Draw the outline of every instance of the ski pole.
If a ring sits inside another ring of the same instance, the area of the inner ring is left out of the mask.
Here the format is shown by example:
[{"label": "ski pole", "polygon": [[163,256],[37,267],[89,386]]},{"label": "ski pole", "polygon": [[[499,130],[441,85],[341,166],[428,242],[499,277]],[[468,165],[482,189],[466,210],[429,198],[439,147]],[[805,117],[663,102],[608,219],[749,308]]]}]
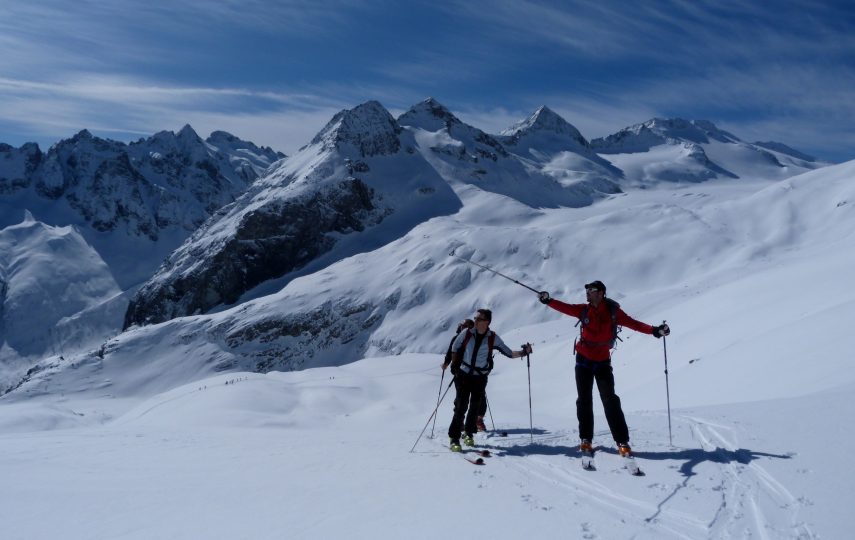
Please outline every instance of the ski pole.
[{"label": "ski pole", "polygon": [[495,424],[493,418],[493,417],[490,406],[489,401],[485,394],[485,398],[488,411],[490,416],[491,422],[493,429],[494,433],[496,430]]},{"label": "ski pole", "polygon": [[[670,398],[669,381],[668,374],[667,351],[666,337],[662,335],[663,344],[663,348],[665,369],[664,373],[666,378],[666,392],[667,408],[668,416],[669,438],[669,444],[673,447],[672,434],[671,420],[670,405]],[[667,322],[663,320],[663,325]]]},{"label": "ski pole", "polygon": [[480,268],[484,269],[496,275],[500,276],[513,282],[537,294],[541,292],[529,286],[524,284],[519,281],[507,276],[492,269],[488,267],[474,262],[470,260],[464,259],[455,255],[453,250],[449,255],[460,260],[476,266]]},{"label": "ski pole", "polygon": [[[438,391],[437,402],[437,409],[440,404],[440,394],[442,390],[442,387],[444,379],[445,369],[443,369],[442,372],[441,380]],[[433,424],[430,437],[428,438],[433,439],[434,437],[434,431],[436,420],[436,415],[434,415]]]},{"label": "ski pole", "polygon": [[445,392],[443,393],[439,403],[430,416],[423,429],[414,444],[410,451],[412,453],[426,430],[431,421],[437,413],[439,406],[439,404],[443,401],[449,390],[455,381],[456,376],[452,378],[452,379]]},{"label": "ski pole", "polygon": [[527,362],[528,380],[529,403],[530,415],[530,439],[533,444],[533,428],[532,405],[531,393],[530,372],[530,356],[528,352],[526,355]]}]

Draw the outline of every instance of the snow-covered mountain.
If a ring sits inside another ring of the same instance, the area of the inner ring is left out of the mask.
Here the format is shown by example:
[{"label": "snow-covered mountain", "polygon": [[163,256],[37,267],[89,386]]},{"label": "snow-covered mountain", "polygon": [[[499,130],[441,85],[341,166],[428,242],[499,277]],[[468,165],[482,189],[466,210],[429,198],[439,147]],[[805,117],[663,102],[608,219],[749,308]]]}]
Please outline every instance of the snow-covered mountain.
[{"label": "snow-covered mountain", "polygon": [[607,192],[615,192],[616,188],[610,186],[622,180],[623,172],[595,153],[588,142],[577,129],[549,108],[542,105],[529,117],[503,131],[499,140],[513,153],[522,159],[537,164],[541,170],[564,185],[571,185],[580,182],[604,186]]},{"label": "snow-covered mountain", "polygon": [[[412,107],[398,118],[398,122],[413,133],[423,155],[451,185],[467,184],[482,190],[505,195],[532,207],[585,206],[607,194],[617,193],[621,190],[615,182],[620,172],[578,143],[577,130],[543,107],[529,120],[530,125],[523,122],[509,132],[514,134],[500,138],[509,144],[507,148],[499,139],[461,121],[435,99],[430,98]],[[528,145],[536,142],[544,145],[533,151]]]},{"label": "snow-covered mountain", "polygon": [[[767,155],[712,129],[650,145],[648,151],[600,155],[634,166],[599,181],[619,188],[608,194],[587,177],[566,186],[542,168],[563,152],[599,164],[567,127],[556,121],[518,125],[514,144],[458,123],[435,102],[417,106],[401,123],[372,102],[338,114],[312,142],[207,221],[148,284],[151,317],[190,313],[162,323],[132,327],[89,351],[46,356],[17,377],[0,400],[0,474],[11,489],[0,490],[7,528],[27,538],[211,538],[304,536],[326,538],[396,536],[421,539],[473,527],[473,516],[503,515],[474,524],[484,538],[520,538],[534,530],[549,537],[662,538],[839,538],[850,533],[845,494],[855,476],[846,466],[849,441],[844,420],[854,414],[855,375],[844,352],[855,345],[849,326],[855,314],[855,290],[851,285],[855,236],[855,161],[783,177],[820,164],[798,165],[800,157],[765,142]],[[476,262],[571,303],[583,301],[582,284],[600,278],[628,313],[648,323],[669,322],[670,408],[665,416],[664,342],[625,329],[613,363],[637,458],[649,476],[635,479],[624,473],[601,414],[596,416],[597,472],[579,470],[571,350],[577,322],[540,305],[531,291],[464,261]],[[455,322],[484,305],[494,310],[493,328],[515,349],[526,340],[535,344],[530,363],[498,357],[488,391],[496,425],[510,435],[478,434],[477,443],[494,451],[487,466],[476,468],[444,449],[453,391],[440,404],[435,440],[426,436],[408,453],[451,377],[437,369]],[[13,307],[36,328],[41,300],[69,295],[80,314],[121,287],[90,278],[104,273],[96,258],[65,261],[66,245],[86,254],[73,228],[57,228],[26,219],[0,234],[0,307],[6,322]],[[711,164],[692,158],[693,175],[681,176],[673,158],[687,144],[697,144]],[[27,171],[33,151],[9,159],[9,170]],[[102,508],[111,519],[78,519]],[[201,506],[209,510],[203,519],[186,519]],[[353,498],[369,484],[375,497]],[[550,144],[537,154],[536,135]],[[664,176],[648,169],[659,158]],[[222,306],[228,293],[240,304]],[[462,514],[460,499],[474,503]]]},{"label": "snow-covered mountain", "polygon": [[28,212],[25,220],[19,224],[0,229],[0,388],[5,388],[10,382],[21,378],[32,362],[44,356],[57,355],[96,345],[114,334],[119,327],[126,303],[109,269],[94,250],[72,226],[54,227],[35,221]]},{"label": "snow-covered mountain", "polygon": [[220,207],[231,202],[283,155],[266,148],[260,148],[223,132],[216,132],[205,142],[188,125],[177,133],[164,131],[130,144],[99,138],[84,130],[73,137],[59,142],[43,153],[36,144],[28,143],[17,149],[7,145],[0,145],[0,228],[17,223],[28,209],[38,221],[57,226],[74,225],[108,264],[122,287],[127,288],[149,277],[165,256]]},{"label": "snow-covered mountain", "polygon": [[646,122],[628,127],[612,135],[591,140],[591,148],[623,171],[627,178],[636,183],[648,184],[652,182],[699,182],[714,178],[757,178],[782,179],[827,165],[795,151],[779,143],[752,144],[743,141],[734,135],[718,128],[710,121],[654,118]]},{"label": "snow-covered mountain", "polygon": [[[582,206],[617,191],[620,172],[571,137],[572,147],[567,151],[566,135],[577,130],[543,107],[527,125],[520,125],[507,139],[521,151],[524,146],[541,140],[546,147],[524,159],[509,152],[496,138],[462,122],[434,99],[427,99],[395,119],[376,101],[337,114],[312,142],[256,183],[241,199],[212,218],[176,251],[131,301],[125,325],[155,323],[190,314],[207,312],[214,308],[277,290],[294,277],[315,271],[343,257],[388,243],[429,218],[457,211],[460,198],[473,189],[509,196],[531,206]],[[587,165],[555,173],[560,164],[573,162]],[[531,158],[549,154],[555,157],[540,163]],[[246,296],[249,291],[266,282],[262,289]]]},{"label": "snow-covered mountain", "polygon": [[269,175],[255,183],[238,201],[218,212],[173,253],[133,298],[126,317],[125,325],[155,323],[190,314],[203,313],[219,305],[234,303],[256,286],[273,279],[287,280],[363,250],[375,249],[405,234],[409,229],[436,216],[454,213],[462,206],[454,192],[419,153],[413,135],[402,128],[381,104],[373,101],[338,113],[304,149],[279,163]]},{"label": "snow-covered mountain", "polygon": [[127,291],[149,277],[164,258],[220,206],[231,202],[283,155],[217,131],[204,142],[188,125],[177,133],[165,131],[129,144],[98,138],[84,130],[72,138],[58,142],[44,154],[33,142],[18,148],[0,144],[0,236],[3,240],[0,268],[2,324],[0,328],[0,369],[14,377],[44,356],[93,346],[120,331],[128,301]]},{"label": "snow-covered mountain", "polygon": [[[34,538],[92,537],[91,523],[72,519],[77,513],[107,505],[111,516],[95,533],[103,537],[277,537],[286,529],[315,537],[375,537],[379,528],[398,537],[432,538],[448,528],[472,528],[472,512],[486,516],[500,507],[506,519],[479,522],[478,531],[491,538],[519,538],[536,527],[541,535],[620,538],[836,538],[848,535],[846,490],[855,476],[845,465],[849,446],[844,419],[852,416],[855,375],[844,352],[855,345],[848,328],[855,313],[851,274],[855,244],[855,161],[781,180],[725,179],[625,191],[588,207],[535,210],[496,193],[467,191],[460,212],[428,220],[387,246],[341,260],[316,273],[295,279],[274,295],[256,298],[232,309],[129,330],[91,354],[49,360],[0,401],[1,473],[11,486],[28,486],[26,497],[4,490],[10,525]],[[662,341],[624,329],[613,364],[637,459],[648,476],[633,479],[623,469],[597,402],[596,472],[580,470],[576,448],[572,348],[576,322],[539,304],[534,293],[448,255],[454,252],[570,302],[582,301],[582,284],[599,277],[628,313],[650,324],[667,319],[674,332],[667,338],[671,411],[667,414]],[[445,430],[451,416],[452,389],[440,405],[434,440],[429,417],[450,377],[441,378],[439,363],[454,323],[480,305],[494,308],[493,327],[514,349],[527,340],[535,344],[530,363],[498,357],[487,389],[497,431],[476,436],[477,444],[494,452],[478,469],[446,450]],[[204,521],[185,518],[202,500],[213,510]],[[53,519],[33,519],[46,500],[60,509]],[[115,497],[115,483],[135,488],[134,501]],[[351,497],[367,484],[379,495],[367,499]],[[375,357],[420,348],[430,353]],[[317,512],[326,504],[336,508],[333,518]],[[256,371],[295,368],[299,372],[261,374]],[[474,505],[461,516],[460,497]]]}]

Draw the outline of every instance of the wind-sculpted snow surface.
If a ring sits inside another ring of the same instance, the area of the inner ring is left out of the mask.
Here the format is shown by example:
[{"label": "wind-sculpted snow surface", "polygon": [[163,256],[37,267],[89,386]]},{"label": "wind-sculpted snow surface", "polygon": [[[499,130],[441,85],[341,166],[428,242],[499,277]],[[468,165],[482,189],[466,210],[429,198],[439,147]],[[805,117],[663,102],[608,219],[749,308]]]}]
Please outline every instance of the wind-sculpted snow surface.
[{"label": "wind-sculpted snow surface", "polygon": [[447,184],[414,149],[414,141],[378,102],[369,102],[356,108],[337,114],[309,146],[283,162],[268,176],[260,180],[234,204],[219,212],[167,259],[158,272],[139,292],[131,302],[124,325],[157,323],[179,316],[206,312],[218,305],[233,303],[259,284],[303,269],[311,263],[319,265],[379,246],[401,236],[414,226],[436,216],[453,213],[460,208],[461,202]]}]

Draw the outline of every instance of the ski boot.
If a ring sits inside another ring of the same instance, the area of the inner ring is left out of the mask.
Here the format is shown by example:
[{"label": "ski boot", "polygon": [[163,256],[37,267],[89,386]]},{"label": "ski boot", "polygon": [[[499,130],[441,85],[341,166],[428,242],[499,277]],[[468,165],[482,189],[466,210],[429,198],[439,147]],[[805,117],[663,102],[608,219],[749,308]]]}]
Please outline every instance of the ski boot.
[{"label": "ski boot", "polygon": [[584,453],[589,454],[593,452],[593,448],[592,443],[590,439],[582,439],[579,448],[580,452]]},{"label": "ski boot", "polygon": [[618,446],[618,451],[621,457],[631,457],[633,456],[632,451],[630,447],[627,443],[619,443]]},{"label": "ski boot", "polygon": [[463,439],[463,443],[467,446],[473,447],[475,444],[474,439],[472,435],[467,433],[468,434],[464,434]]},{"label": "ski boot", "polygon": [[450,439],[449,449],[453,452],[461,452],[462,448],[459,440],[457,439]]},{"label": "ski boot", "polygon": [[477,431],[480,432],[486,432],[487,430],[486,426],[484,422],[484,417],[482,416],[478,416],[476,422]]}]

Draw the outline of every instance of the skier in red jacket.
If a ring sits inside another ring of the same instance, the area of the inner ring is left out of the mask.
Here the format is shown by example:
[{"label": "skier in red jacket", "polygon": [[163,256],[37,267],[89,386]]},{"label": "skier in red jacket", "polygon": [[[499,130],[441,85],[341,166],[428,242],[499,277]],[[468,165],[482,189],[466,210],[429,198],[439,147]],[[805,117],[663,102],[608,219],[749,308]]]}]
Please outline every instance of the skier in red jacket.
[{"label": "skier in red jacket", "polygon": [[581,336],[575,347],[576,358],[575,375],[577,391],[577,417],[579,422],[580,448],[581,452],[591,452],[594,426],[592,391],[595,379],[600,394],[608,424],[621,456],[630,456],[629,433],[619,396],[615,394],[610,352],[616,342],[618,326],[625,326],[642,333],[651,334],[658,338],[669,335],[670,330],[666,323],[655,327],[636,320],[625,313],[617,302],[605,297],[606,287],[601,281],[594,281],[585,285],[588,304],[568,304],[551,298],[547,291],[539,292],[539,300],[557,311],[581,319]]}]

